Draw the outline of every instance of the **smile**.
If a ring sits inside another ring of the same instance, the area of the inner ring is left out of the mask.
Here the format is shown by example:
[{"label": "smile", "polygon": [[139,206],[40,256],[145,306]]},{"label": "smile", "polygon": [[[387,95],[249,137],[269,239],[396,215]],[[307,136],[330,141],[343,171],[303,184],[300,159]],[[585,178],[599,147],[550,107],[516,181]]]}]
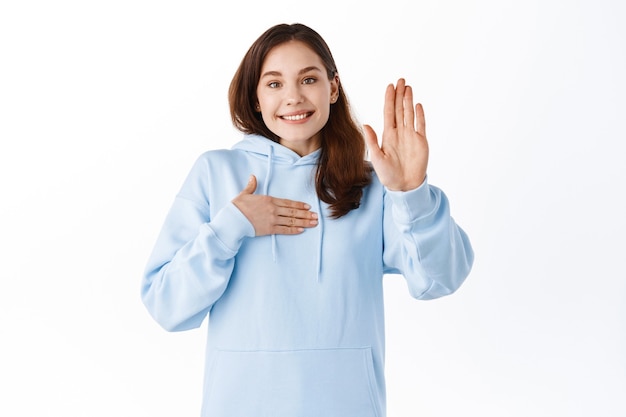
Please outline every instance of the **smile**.
[{"label": "smile", "polygon": [[299,121],[311,116],[314,113],[310,112],[306,112],[308,113],[304,113],[295,115],[288,115],[280,116],[282,119],[290,121]]}]

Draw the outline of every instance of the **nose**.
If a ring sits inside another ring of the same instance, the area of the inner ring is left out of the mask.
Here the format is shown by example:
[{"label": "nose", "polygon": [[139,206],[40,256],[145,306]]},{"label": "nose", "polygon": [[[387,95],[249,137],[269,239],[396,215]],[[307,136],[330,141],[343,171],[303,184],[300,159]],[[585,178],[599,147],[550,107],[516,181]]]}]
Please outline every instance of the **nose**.
[{"label": "nose", "polygon": [[291,85],[285,89],[285,100],[288,105],[292,105],[300,103],[303,101],[303,96],[299,85]]}]

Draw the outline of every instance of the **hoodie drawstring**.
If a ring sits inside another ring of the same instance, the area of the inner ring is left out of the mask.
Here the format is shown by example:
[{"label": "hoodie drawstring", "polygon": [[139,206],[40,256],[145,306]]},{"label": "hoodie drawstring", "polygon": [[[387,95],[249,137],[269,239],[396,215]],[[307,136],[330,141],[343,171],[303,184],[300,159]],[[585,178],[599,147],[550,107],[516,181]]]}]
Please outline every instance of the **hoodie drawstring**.
[{"label": "hoodie drawstring", "polygon": [[316,273],[317,277],[316,277],[318,284],[321,279],[322,257],[322,246],[324,230],[324,225],[321,201],[318,196],[317,198],[318,224],[317,226],[319,235],[318,241],[317,256],[317,269]]},{"label": "hoodie drawstring", "polygon": [[[316,279],[318,283],[321,282],[322,262],[323,237],[324,233],[324,223],[321,200],[317,197],[316,199],[317,203],[318,223],[317,227],[319,236],[318,241],[317,254]],[[271,177],[273,174],[273,170],[274,148],[270,143],[268,146],[267,159],[267,170],[263,190],[263,195],[269,195],[269,186]],[[275,264],[277,261],[277,239],[275,234],[271,234],[272,259]]]},{"label": "hoodie drawstring", "polygon": [[[267,165],[267,171],[264,186],[263,194],[268,195],[269,188],[269,184],[272,173],[272,169],[273,157],[274,151],[272,146],[268,146],[269,150],[268,152]],[[276,235],[272,233],[271,237],[272,247],[272,258],[274,263],[278,262],[277,261],[277,252]]]}]

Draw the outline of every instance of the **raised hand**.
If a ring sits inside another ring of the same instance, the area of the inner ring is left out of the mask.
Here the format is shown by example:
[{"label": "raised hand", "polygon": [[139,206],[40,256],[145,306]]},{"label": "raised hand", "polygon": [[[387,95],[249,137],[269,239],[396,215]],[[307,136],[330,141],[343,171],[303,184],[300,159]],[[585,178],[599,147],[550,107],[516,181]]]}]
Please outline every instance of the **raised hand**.
[{"label": "raised hand", "polygon": [[290,235],[302,233],[307,228],[315,227],[318,223],[317,214],[310,211],[310,206],[305,203],[286,199],[276,198],[270,196],[254,194],[257,186],[257,181],[255,176],[251,175],[249,182],[239,195],[232,200],[233,204],[241,211],[252,224],[255,230],[256,236],[276,234],[285,234]]},{"label": "raised hand", "polygon": [[405,84],[405,80],[400,78],[395,88],[392,83],[386,88],[384,110],[384,125],[381,145],[379,146],[376,134],[370,125],[364,125],[365,140],[369,151],[371,162],[382,184],[391,190],[406,191],[419,187],[425,179],[428,161],[428,145],[425,132],[425,120],[422,105],[418,103],[413,108],[413,95],[411,87]]}]

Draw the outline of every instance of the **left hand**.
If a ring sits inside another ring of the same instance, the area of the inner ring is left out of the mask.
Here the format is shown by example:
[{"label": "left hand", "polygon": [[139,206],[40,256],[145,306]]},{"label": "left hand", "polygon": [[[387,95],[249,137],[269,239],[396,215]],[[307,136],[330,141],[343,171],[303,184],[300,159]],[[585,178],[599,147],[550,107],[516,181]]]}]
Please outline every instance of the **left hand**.
[{"label": "left hand", "polygon": [[422,105],[418,103],[413,109],[413,96],[411,87],[405,84],[405,79],[399,79],[395,88],[392,84],[388,85],[385,95],[384,116],[384,125],[381,145],[379,147],[376,132],[368,125],[364,125],[365,140],[368,148],[372,165],[382,184],[390,190],[397,191],[407,191],[419,187],[425,179],[428,161],[428,145],[425,132],[425,120]]}]

